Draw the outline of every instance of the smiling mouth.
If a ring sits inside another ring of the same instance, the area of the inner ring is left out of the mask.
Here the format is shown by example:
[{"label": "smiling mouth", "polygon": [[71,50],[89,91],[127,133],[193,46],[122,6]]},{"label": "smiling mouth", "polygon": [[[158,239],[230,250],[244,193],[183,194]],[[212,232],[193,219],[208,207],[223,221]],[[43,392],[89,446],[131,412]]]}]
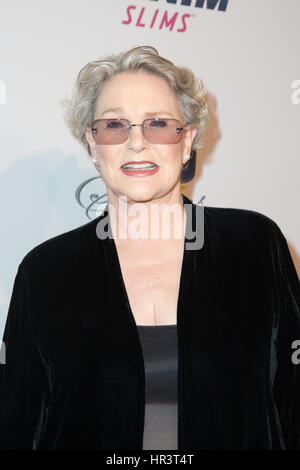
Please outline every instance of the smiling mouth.
[{"label": "smiling mouth", "polygon": [[129,171],[140,170],[150,170],[155,168],[159,165],[157,165],[153,163],[129,163],[121,166],[121,168],[125,169]]}]

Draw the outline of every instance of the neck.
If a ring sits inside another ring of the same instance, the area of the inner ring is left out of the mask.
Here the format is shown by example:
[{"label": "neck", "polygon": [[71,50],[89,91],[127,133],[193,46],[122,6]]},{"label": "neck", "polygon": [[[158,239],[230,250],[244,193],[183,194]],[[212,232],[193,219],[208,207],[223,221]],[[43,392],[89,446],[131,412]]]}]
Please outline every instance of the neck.
[{"label": "neck", "polygon": [[182,193],[178,190],[150,200],[143,201],[137,201],[129,198],[124,195],[116,195],[107,189],[109,214],[111,226],[114,238],[118,242],[122,241],[133,242],[136,244],[141,244],[145,241],[162,241],[166,244],[169,242],[181,240],[185,236],[186,214],[184,208]]}]

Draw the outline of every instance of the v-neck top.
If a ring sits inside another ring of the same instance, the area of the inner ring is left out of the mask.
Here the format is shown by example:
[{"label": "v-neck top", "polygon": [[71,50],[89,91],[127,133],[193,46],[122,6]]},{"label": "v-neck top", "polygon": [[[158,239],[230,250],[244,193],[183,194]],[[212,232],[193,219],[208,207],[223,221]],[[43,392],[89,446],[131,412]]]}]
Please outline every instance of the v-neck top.
[{"label": "v-neck top", "polygon": [[178,358],[177,325],[137,325],[140,340],[142,346],[145,370],[145,415],[143,439],[143,449],[148,450],[159,450],[178,449]]}]

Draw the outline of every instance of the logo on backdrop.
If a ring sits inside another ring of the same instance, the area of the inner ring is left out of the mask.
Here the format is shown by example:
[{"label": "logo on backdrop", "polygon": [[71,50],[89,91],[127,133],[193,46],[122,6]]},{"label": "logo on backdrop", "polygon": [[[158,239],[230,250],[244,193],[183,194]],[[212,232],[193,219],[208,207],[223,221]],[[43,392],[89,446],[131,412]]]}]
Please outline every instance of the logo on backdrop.
[{"label": "logo on backdrop", "polygon": [[[99,189],[98,180],[102,178],[99,176],[95,176],[97,177],[92,177],[82,182],[77,188],[75,192],[75,197],[77,202],[81,207],[85,209],[86,216],[91,219],[101,214],[105,207],[107,203],[107,195],[106,193],[98,195],[98,191]],[[193,179],[195,173],[196,151],[192,149],[188,162],[183,166],[183,170],[181,174],[181,183],[185,183]]]},{"label": "logo on backdrop", "polygon": [[96,192],[99,188],[98,184],[98,180],[101,179],[99,175],[88,179],[82,182],[77,188],[75,192],[75,198],[78,203],[81,207],[85,209],[85,213],[88,218],[91,219],[101,214],[106,206],[107,202],[108,202],[106,193],[100,195]]},{"label": "logo on backdrop", "polygon": [[[127,25],[133,24],[137,27],[162,30],[168,29],[169,31],[184,32],[187,30],[187,24],[191,19],[195,18],[195,12],[197,8],[200,9],[217,10],[223,12],[227,10],[228,0],[147,0],[149,1],[144,0],[145,7],[138,7],[135,5],[128,5],[126,9],[127,18],[122,21],[122,24]],[[179,12],[165,9],[171,5],[175,5],[181,7]],[[155,2],[159,8],[150,11],[148,8],[149,2]],[[186,7],[190,7],[187,13]]]}]

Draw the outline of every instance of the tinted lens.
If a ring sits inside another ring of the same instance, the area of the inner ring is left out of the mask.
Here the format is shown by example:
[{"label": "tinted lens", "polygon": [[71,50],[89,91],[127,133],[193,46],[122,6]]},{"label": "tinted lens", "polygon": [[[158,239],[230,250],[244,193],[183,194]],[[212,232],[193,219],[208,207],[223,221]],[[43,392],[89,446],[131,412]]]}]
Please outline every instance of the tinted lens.
[{"label": "tinted lens", "polygon": [[97,144],[105,145],[110,144],[116,144],[121,143],[126,141],[129,135],[127,126],[129,122],[125,120],[111,119],[101,119],[92,124],[92,131],[95,142]]},{"label": "tinted lens", "polygon": [[[145,137],[150,143],[163,144],[171,144],[180,142],[182,136],[181,123],[175,119],[167,119],[151,118],[144,121],[144,133]],[[129,138],[128,127],[129,123],[127,120],[117,119],[101,119],[96,121],[92,125],[92,133],[96,144],[106,145],[111,144],[119,144],[124,142]]]},{"label": "tinted lens", "polygon": [[144,121],[145,127],[144,132],[147,140],[152,143],[163,144],[179,143],[182,137],[181,123],[174,119],[148,119]]}]

